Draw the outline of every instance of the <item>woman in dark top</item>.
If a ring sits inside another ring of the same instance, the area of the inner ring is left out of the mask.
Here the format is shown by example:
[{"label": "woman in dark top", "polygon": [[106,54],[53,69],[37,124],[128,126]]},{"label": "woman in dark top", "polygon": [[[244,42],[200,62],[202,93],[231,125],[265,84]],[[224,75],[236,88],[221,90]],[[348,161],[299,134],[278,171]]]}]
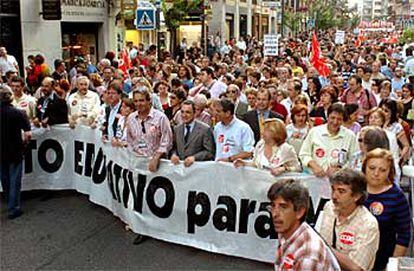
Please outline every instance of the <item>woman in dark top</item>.
[{"label": "woman in dark top", "polygon": [[319,101],[320,95],[320,93],[322,86],[320,82],[319,77],[315,76],[310,78],[307,81],[308,85],[307,92],[308,94],[312,105],[316,105]]},{"label": "woman in dark top", "polygon": [[401,118],[406,121],[412,126],[413,124],[413,120],[408,120],[407,117],[409,110],[413,108],[414,87],[412,84],[404,84],[402,87],[402,97],[401,101],[404,107],[403,114],[402,112]]},{"label": "woman in dark top", "polygon": [[376,218],[378,222],[380,233],[380,241],[373,270],[385,270],[389,257],[401,257],[406,255],[410,240],[410,212],[407,199],[399,187],[393,182],[395,173],[393,157],[390,151],[377,148],[368,153],[363,163],[362,168],[367,180],[367,185],[368,197],[364,204]]},{"label": "woman in dark top", "polygon": [[337,95],[335,90],[333,86],[325,86],[320,92],[320,99],[315,108],[311,111],[310,116],[311,117],[318,117],[323,118],[326,122],[327,116],[327,111],[331,104],[335,103],[337,99]]},{"label": "woman in dark top", "polygon": [[181,103],[186,100],[187,96],[187,94],[185,90],[181,87],[171,93],[169,97],[170,101],[170,107],[167,108],[164,112],[170,121],[172,126],[176,124],[174,120],[175,115],[179,112],[181,107]]}]

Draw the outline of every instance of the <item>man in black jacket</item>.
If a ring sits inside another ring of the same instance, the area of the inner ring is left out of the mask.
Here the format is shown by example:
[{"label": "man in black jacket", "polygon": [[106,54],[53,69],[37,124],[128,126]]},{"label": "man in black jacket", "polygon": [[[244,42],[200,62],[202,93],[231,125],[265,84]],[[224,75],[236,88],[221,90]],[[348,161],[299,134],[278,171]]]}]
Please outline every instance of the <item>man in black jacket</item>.
[{"label": "man in black jacket", "polygon": [[1,165],[0,169],[1,181],[3,191],[3,195],[7,200],[8,206],[8,216],[10,220],[18,217],[22,214],[20,200],[20,196],[22,173],[24,147],[31,138],[30,123],[27,116],[24,111],[19,110],[12,106],[12,90],[6,85],[0,85],[0,94],[1,142],[0,146],[1,154]]},{"label": "man in black jacket", "polygon": [[114,82],[109,85],[107,92],[107,101],[108,105],[105,108],[105,120],[103,133],[103,137],[107,140],[111,141],[116,134],[118,126],[119,115],[121,111],[122,103],[122,98],[123,92],[121,84],[116,82]]},{"label": "man in black jacket", "polygon": [[271,118],[278,118],[284,120],[283,116],[281,114],[274,112],[270,110],[271,94],[268,89],[263,89],[258,92],[257,95],[256,109],[248,111],[244,116],[243,120],[248,123],[252,130],[254,134],[255,144],[261,139],[263,133],[264,125],[264,120]]},{"label": "man in black jacket", "polygon": [[33,119],[33,124],[37,127],[46,127],[50,125],[68,123],[68,110],[67,106],[66,101],[62,99],[56,94],[54,90],[56,83],[54,79],[50,77],[47,77],[43,79],[41,86],[41,90],[44,96],[38,100],[36,108],[36,118]]}]

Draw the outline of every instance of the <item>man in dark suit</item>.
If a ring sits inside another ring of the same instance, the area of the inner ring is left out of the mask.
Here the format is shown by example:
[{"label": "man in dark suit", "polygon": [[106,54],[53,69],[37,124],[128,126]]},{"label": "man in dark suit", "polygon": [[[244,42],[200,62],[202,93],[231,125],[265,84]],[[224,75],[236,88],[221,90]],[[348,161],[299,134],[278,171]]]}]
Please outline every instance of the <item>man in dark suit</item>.
[{"label": "man in dark suit", "polygon": [[66,101],[62,99],[56,94],[54,90],[56,83],[54,79],[50,77],[47,77],[43,79],[41,86],[41,90],[44,96],[38,100],[36,108],[36,116],[33,120],[34,126],[39,127],[41,126],[46,127],[50,125],[68,123],[68,110],[67,106]]},{"label": "man in dark suit", "polygon": [[215,146],[213,134],[209,126],[195,119],[195,104],[191,101],[188,100],[183,102],[181,109],[181,114],[183,121],[183,123],[174,127],[174,145],[171,158],[171,162],[176,165],[179,164],[180,160],[184,160],[184,165],[187,167],[191,166],[195,161],[202,161],[213,160],[215,156]]},{"label": "man in dark suit", "polygon": [[258,92],[257,95],[256,109],[248,111],[244,116],[243,120],[248,123],[252,130],[254,134],[255,144],[260,140],[263,132],[264,126],[264,120],[271,118],[278,118],[284,121],[284,119],[282,115],[278,113],[274,112],[269,109],[271,101],[271,92],[267,89],[263,89]]},{"label": "man in dark suit", "polygon": [[117,116],[121,111],[122,104],[122,100],[121,100],[123,92],[121,84],[117,82],[114,82],[109,85],[107,92],[107,104],[108,104],[105,108],[105,122],[103,126],[104,127],[103,132],[103,136],[105,139],[110,141],[116,134],[118,126],[118,122],[119,118]]}]

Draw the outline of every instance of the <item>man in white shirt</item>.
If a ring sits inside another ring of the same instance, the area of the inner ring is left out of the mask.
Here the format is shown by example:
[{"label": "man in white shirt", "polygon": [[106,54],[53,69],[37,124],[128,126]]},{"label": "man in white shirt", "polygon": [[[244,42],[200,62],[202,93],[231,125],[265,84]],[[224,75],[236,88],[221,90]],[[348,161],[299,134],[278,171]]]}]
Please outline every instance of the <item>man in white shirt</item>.
[{"label": "man in white shirt", "polygon": [[217,107],[217,115],[220,121],[215,127],[214,132],[214,136],[216,144],[216,161],[234,162],[237,159],[246,159],[251,158],[254,147],[254,135],[249,125],[243,121],[234,117],[235,106],[233,102],[228,99],[222,99],[220,102],[220,106]]},{"label": "man in white shirt", "polygon": [[78,91],[72,94],[68,97],[69,121],[70,128],[74,128],[76,124],[81,124],[90,126],[94,127],[96,118],[100,111],[100,100],[99,95],[95,92],[88,90],[89,84],[89,79],[85,76],[81,76],[77,78],[77,87]]},{"label": "man in white shirt", "polygon": [[314,127],[309,132],[303,143],[299,153],[299,157],[304,167],[308,167],[315,176],[320,177],[330,176],[341,168],[346,166],[348,163],[352,154],[356,152],[357,149],[355,136],[353,132],[346,128],[342,127],[345,110],[343,105],[339,103],[335,103],[329,107],[328,112],[327,124]]},{"label": "man in white shirt", "polygon": [[205,94],[209,94],[211,98],[219,98],[222,93],[226,92],[228,86],[224,83],[215,79],[214,78],[214,72],[212,68],[208,67],[201,69],[200,79],[204,87],[204,89],[200,91],[205,92],[207,93]]},{"label": "man in white shirt", "polygon": [[290,116],[291,109],[297,96],[301,94],[302,90],[302,86],[300,82],[292,79],[287,81],[287,91],[288,97],[280,102],[285,107],[287,111],[289,116]]},{"label": "man in white shirt", "polygon": [[8,71],[11,71],[18,72],[19,70],[18,64],[14,56],[10,55],[7,54],[7,51],[5,47],[0,47],[0,76],[5,76]]},{"label": "man in white shirt", "polygon": [[19,109],[24,110],[27,115],[30,121],[31,121],[35,118],[36,114],[36,104],[37,102],[35,98],[31,96],[25,94],[24,91],[25,83],[23,78],[19,77],[13,77],[11,81],[11,88],[13,91],[13,98],[12,105]]}]

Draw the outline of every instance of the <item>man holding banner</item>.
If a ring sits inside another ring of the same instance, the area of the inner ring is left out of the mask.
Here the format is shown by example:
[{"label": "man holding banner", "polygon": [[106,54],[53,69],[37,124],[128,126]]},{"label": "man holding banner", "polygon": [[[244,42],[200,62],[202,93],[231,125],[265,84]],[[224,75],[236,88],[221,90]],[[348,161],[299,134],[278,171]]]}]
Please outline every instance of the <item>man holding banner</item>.
[{"label": "man holding banner", "polygon": [[238,159],[247,159],[251,157],[254,149],[254,135],[249,125],[243,121],[238,119],[234,116],[235,106],[233,102],[228,99],[221,99],[217,110],[217,114],[220,121],[215,127],[214,134],[216,145],[216,161],[232,162]]},{"label": "man holding banner", "polygon": [[274,227],[279,236],[279,245],[276,253],[275,270],[305,270],[314,271],[327,270],[325,271],[341,270],[338,262],[333,253],[320,236],[305,221],[306,215],[309,209],[310,198],[308,189],[295,180],[289,179],[279,181],[273,184],[268,191],[268,197],[271,202],[271,211]]},{"label": "man holding banner", "polygon": [[179,160],[184,160],[184,165],[187,167],[191,166],[195,161],[206,161],[214,159],[215,151],[214,136],[209,126],[201,121],[195,120],[195,105],[193,101],[187,100],[181,106],[181,116],[183,120],[183,123],[174,127],[174,143],[173,154],[171,158],[171,162],[176,165],[179,164]]},{"label": "man holding banner", "polygon": [[152,98],[151,94],[145,86],[141,89],[133,91],[133,98],[137,111],[131,114],[127,122],[128,131],[127,134],[127,140],[128,144],[136,154],[150,157],[150,161],[148,167],[149,171],[156,172],[160,163],[160,159],[168,154],[172,146],[173,138],[172,130],[168,119],[166,115],[160,111],[153,108],[151,102]]}]

